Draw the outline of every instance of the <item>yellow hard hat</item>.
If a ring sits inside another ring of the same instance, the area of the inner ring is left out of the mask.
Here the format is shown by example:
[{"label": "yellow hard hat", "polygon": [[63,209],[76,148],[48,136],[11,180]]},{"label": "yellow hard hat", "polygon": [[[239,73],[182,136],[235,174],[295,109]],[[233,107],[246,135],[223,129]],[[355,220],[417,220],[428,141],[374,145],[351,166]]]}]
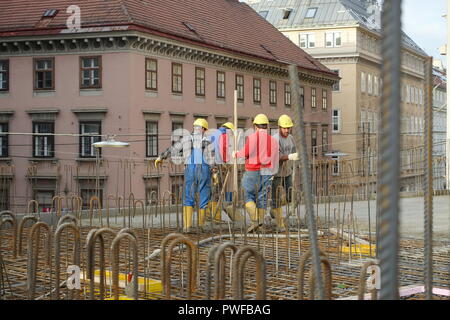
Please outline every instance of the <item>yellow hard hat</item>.
[{"label": "yellow hard hat", "polygon": [[292,120],[288,115],[284,114],[285,115],[281,115],[278,120],[278,126],[282,127],[283,128],[289,128],[293,127],[294,124],[293,124]]},{"label": "yellow hard hat", "polygon": [[196,119],[193,125],[196,126],[200,126],[206,129],[207,131],[208,129],[208,123],[205,119],[201,118],[197,118],[199,119]]},{"label": "yellow hard hat", "polygon": [[231,129],[231,130],[235,130],[235,125],[234,127],[233,123],[229,122],[225,123],[221,126],[224,127]]},{"label": "yellow hard hat", "polygon": [[253,124],[261,125],[264,124],[269,124],[269,122],[268,117],[264,114],[260,114],[256,115],[253,121]]}]

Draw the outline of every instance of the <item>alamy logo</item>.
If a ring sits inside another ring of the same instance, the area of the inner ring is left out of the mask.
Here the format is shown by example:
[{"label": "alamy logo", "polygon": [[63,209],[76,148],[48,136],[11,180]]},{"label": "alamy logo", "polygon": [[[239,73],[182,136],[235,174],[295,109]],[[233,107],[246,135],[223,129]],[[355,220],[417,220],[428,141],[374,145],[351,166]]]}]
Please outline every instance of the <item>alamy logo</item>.
[{"label": "alamy logo", "polygon": [[74,32],[80,29],[81,27],[81,10],[79,6],[75,5],[72,5],[67,8],[66,12],[70,14],[71,14],[68,18],[66,22],[67,27],[70,31]]},{"label": "alamy logo", "polygon": [[67,269],[67,274],[68,272],[69,276],[67,280],[67,288],[71,290],[76,289],[76,290],[80,290],[81,288],[80,278],[81,272],[79,267],[75,265],[69,265]]}]

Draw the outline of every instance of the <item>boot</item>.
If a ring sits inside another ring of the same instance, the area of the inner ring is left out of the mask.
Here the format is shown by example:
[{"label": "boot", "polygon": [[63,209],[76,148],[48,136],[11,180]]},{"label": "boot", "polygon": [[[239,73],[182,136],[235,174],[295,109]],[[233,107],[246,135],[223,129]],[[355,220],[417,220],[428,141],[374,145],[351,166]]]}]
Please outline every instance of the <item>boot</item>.
[{"label": "boot", "polygon": [[184,206],[183,209],[183,232],[186,233],[191,233],[192,231],[192,225],[193,211],[193,207],[191,206]]},{"label": "boot", "polygon": [[216,202],[210,202],[209,206],[208,207],[208,211],[209,211],[207,215],[213,221],[217,223],[219,223],[222,221],[221,216],[221,210],[218,210],[218,203]]},{"label": "boot", "polygon": [[259,222],[260,212],[261,209],[257,209],[255,202],[251,201],[245,204],[245,206],[246,210],[249,215],[251,222],[251,226],[247,229],[247,233],[250,233],[256,231],[262,224],[262,222],[264,217],[264,213],[263,211],[262,218]]},{"label": "boot", "polygon": [[280,207],[281,208],[276,208],[272,209],[273,214],[274,214],[278,232],[285,232],[286,230],[282,213],[282,208]]},{"label": "boot", "polygon": [[204,227],[206,215],[206,209],[199,209],[198,212],[198,224],[200,231],[204,231]]}]

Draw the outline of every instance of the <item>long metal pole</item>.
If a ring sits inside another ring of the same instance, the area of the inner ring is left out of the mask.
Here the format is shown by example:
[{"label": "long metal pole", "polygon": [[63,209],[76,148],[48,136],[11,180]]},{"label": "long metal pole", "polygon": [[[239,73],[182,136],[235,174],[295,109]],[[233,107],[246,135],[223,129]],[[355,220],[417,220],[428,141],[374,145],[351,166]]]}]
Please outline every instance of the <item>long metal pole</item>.
[{"label": "long metal pole", "polygon": [[401,86],[400,82],[401,68],[401,45],[402,41],[401,24],[401,0],[385,0],[383,4],[382,21],[382,68],[383,90],[381,101],[381,122],[378,146],[379,150],[378,171],[379,169],[377,192],[377,208],[379,216],[379,249],[378,254],[380,262],[381,274],[380,300],[395,300],[399,298],[398,287],[398,261],[399,239],[399,191],[400,169],[400,107],[401,103],[400,98]]},{"label": "long metal pole", "polygon": [[[446,189],[450,190],[450,112],[448,112],[448,108],[447,106],[447,111],[446,115],[447,119],[446,134]],[[450,66],[449,60],[450,58],[450,0],[447,0],[447,17],[446,15],[447,23],[447,39],[446,50],[447,70]],[[446,96],[447,104],[445,105],[450,106],[450,94],[449,96],[450,88],[450,82],[446,80],[446,92],[447,94]]]},{"label": "long metal pole", "polygon": [[424,218],[424,265],[424,274],[426,299],[431,300],[432,298],[433,268],[432,266],[433,238],[433,174],[432,170],[433,164],[432,159],[433,149],[433,135],[432,131],[433,127],[433,118],[432,81],[432,57],[428,58],[425,64],[425,89],[426,87],[424,116],[425,120],[425,139],[424,143],[425,149],[425,157],[426,165],[425,170],[424,193],[424,205],[425,209]]},{"label": "long metal pole", "polygon": [[304,188],[305,207],[308,218],[308,227],[312,253],[312,264],[313,264],[319,291],[319,296],[321,300],[324,300],[324,289],[321,270],[321,264],[320,259],[315,216],[311,188],[311,181],[309,161],[308,159],[306,138],[303,114],[303,111],[300,102],[300,83],[298,73],[297,65],[289,65],[289,72],[291,84],[292,97],[292,101],[294,108],[294,121],[293,134],[296,146],[299,146],[301,169],[301,177]]}]

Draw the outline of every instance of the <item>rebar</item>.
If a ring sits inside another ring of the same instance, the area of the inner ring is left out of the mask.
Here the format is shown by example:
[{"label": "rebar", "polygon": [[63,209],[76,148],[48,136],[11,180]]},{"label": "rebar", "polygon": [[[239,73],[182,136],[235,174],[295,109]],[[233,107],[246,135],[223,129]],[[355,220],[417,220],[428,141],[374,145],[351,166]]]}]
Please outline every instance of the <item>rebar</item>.
[{"label": "rebar", "polygon": [[249,258],[252,257],[255,259],[256,265],[256,300],[266,300],[266,263],[264,257],[255,249],[249,246],[244,246],[237,251],[234,256],[233,265],[233,273],[232,277],[233,281],[233,298],[236,300],[244,300],[244,268]]}]

